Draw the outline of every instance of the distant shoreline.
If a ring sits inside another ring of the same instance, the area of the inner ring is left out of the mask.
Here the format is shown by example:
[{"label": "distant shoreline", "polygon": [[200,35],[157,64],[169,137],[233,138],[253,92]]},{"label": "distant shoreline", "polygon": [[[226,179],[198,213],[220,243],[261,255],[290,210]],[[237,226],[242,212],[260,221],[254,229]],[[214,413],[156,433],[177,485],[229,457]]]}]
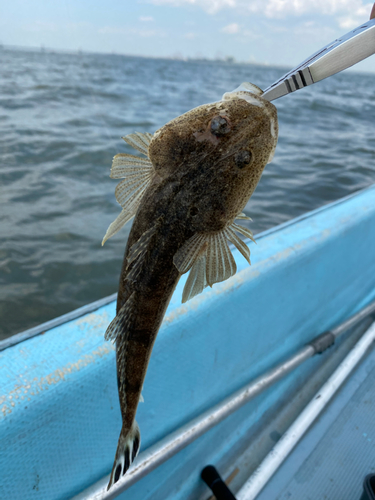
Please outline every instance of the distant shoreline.
[{"label": "distant shoreline", "polygon": [[0,49],[14,51],[34,52],[39,53],[75,55],[88,55],[109,56],[113,56],[129,58],[134,58],[152,60],[161,60],[202,63],[224,63],[234,65],[246,65],[260,67],[269,67],[281,69],[284,69],[286,72],[292,68],[291,66],[283,66],[275,65],[254,61],[244,61],[236,60],[233,56],[228,56],[220,58],[205,58],[183,57],[174,56],[166,57],[159,57],[144,55],[139,55],[111,52],[97,52],[78,49],[77,50],[63,49],[57,49],[49,47],[43,47],[14,45],[0,44]]},{"label": "distant shoreline", "polygon": [[[97,52],[78,49],[77,50],[63,49],[57,49],[49,47],[24,46],[3,44],[0,43],[0,54],[2,49],[3,50],[43,53],[49,54],[74,55],[78,56],[83,55],[110,56],[114,56],[128,58],[134,58],[150,60],[161,60],[200,63],[215,63],[234,65],[244,65],[258,67],[263,67],[281,69],[287,72],[292,69],[292,66],[288,66],[264,63],[256,61],[240,61],[231,56],[227,56],[222,58],[205,58],[183,57],[174,56],[166,57],[158,57],[146,55],[139,55],[111,52]],[[351,73],[360,74],[374,75],[375,72],[369,71],[365,71],[348,68],[346,71]]]}]

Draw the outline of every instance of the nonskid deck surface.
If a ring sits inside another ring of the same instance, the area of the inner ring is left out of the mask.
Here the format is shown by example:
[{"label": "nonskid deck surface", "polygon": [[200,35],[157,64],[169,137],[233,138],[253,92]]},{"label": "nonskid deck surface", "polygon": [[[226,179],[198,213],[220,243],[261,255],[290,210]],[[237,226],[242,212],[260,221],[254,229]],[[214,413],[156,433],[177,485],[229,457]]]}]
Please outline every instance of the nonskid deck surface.
[{"label": "nonskid deck surface", "polygon": [[256,500],[356,500],[360,500],[363,490],[363,480],[366,475],[375,472],[375,345],[346,382],[324,412],[316,421],[284,463],[259,495]]}]

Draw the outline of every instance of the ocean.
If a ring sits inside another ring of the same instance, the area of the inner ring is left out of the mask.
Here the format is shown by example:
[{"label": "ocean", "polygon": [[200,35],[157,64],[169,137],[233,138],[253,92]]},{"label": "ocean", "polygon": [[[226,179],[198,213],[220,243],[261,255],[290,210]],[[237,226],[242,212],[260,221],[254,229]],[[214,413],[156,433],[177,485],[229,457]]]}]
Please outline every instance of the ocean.
[{"label": "ocean", "polygon": [[[113,193],[118,181],[109,179],[112,157],[119,152],[135,153],[120,137],[135,131],[152,133],[171,119],[199,105],[219,100],[224,92],[232,90],[245,80],[266,88],[289,69],[215,61],[186,61],[77,53],[70,54],[0,48],[0,340],[108,295],[116,291],[130,223],[101,248],[101,241],[108,226],[121,211]],[[255,234],[375,183],[375,75],[345,72],[274,102],[279,115],[279,140],[274,160],[266,168],[260,182],[245,211],[253,220],[249,226]]]}]

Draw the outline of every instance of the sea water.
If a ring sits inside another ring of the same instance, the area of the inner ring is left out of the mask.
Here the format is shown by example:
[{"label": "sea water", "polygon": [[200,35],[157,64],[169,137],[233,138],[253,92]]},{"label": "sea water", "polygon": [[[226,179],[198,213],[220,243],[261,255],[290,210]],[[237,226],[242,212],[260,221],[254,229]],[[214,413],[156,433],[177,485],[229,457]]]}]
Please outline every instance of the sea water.
[{"label": "sea water", "polygon": [[[135,131],[152,133],[171,119],[199,105],[219,100],[224,92],[232,90],[245,80],[266,88],[289,69],[212,61],[186,61],[75,53],[68,54],[0,48],[0,340],[108,295],[116,291],[130,223],[101,248],[101,241],[108,226],[121,211],[113,193],[118,181],[108,178],[113,155],[122,152],[137,154],[120,137]],[[266,168],[260,182],[245,211],[254,220],[249,226],[255,234],[375,183],[375,74],[360,74],[345,72],[276,101],[279,119],[279,140],[274,160]]]}]

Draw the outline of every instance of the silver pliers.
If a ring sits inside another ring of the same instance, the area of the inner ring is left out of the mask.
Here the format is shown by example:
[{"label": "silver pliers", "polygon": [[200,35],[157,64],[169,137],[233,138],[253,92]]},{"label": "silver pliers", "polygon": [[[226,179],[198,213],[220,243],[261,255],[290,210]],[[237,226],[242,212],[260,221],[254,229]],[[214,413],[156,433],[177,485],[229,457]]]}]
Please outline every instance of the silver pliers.
[{"label": "silver pliers", "polygon": [[375,53],[375,17],[322,48],[318,51],[274,83],[265,90],[261,97],[271,101],[317,82],[333,75],[359,62]]}]

